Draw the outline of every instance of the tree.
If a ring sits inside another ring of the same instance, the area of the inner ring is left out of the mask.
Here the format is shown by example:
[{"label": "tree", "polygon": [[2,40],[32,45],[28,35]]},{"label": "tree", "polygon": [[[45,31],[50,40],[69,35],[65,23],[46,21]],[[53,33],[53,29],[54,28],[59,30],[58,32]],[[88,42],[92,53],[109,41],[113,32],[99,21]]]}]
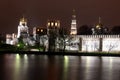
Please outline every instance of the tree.
[{"label": "tree", "polygon": [[23,37],[21,35],[19,39],[18,37],[18,42],[17,47],[18,45],[18,50],[24,50],[25,48],[25,43],[23,41]]},{"label": "tree", "polygon": [[56,44],[55,43],[58,36],[57,30],[59,29],[51,29],[50,28],[48,37],[49,39],[48,38],[49,46],[48,51],[50,52],[54,52],[56,49]]},{"label": "tree", "polygon": [[0,35],[0,44],[3,43],[4,43],[5,39],[1,33]]},{"label": "tree", "polygon": [[67,29],[62,27],[61,27],[59,31],[59,50],[64,52],[66,47],[66,42],[70,41],[69,40],[68,38],[69,38],[67,31]]},{"label": "tree", "polygon": [[120,26],[114,26],[111,30],[111,34],[120,34]]},{"label": "tree", "polygon": [[47,36],[43,35],[41,36],[40,37],[40,46],[43,47],[43,51],[47,50],[46,49],[46,44],[45,44],[48,39]]},{"label": "tree", "polygon": [[118,47],[117,42],[115,43],[111,43],[105,47],[109,48],[108,49],[108,53],[114,49],[114,48]]},{"label": "tree", "polygon": [[79,27],[77,33],[78,31],[78,35],[88,35],[92,34],[91,28],[87,25],[83,25]]}]

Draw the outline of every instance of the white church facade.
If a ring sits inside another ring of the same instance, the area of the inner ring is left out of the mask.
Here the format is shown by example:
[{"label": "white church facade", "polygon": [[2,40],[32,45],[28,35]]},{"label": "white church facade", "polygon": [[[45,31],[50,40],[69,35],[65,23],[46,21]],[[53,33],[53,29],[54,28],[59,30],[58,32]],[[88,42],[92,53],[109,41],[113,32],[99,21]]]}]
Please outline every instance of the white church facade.
[{"label": "white church facade", "polygon": [[13,33],[14,34],[6,34],[6,44],[15,45],[17,45],[19,41],[20,37],[22,39],[26,46],[29,45],[34,45],[35,43],[35,41],[31,40],[29,34],[29,29],[27,25],[27,19],[23,17],[24,18],[21,18],[19,22],[18,29],[16,30],[18,30],[17,34]]}]

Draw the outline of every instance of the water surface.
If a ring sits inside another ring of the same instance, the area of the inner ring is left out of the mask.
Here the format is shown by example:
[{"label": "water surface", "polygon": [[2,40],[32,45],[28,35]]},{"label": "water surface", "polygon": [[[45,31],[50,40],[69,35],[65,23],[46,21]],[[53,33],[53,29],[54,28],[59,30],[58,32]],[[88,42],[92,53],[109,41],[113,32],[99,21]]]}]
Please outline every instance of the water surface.
[{"label": "water surface", "polygon": [[31,54],[29,55],[25,54],[19,55],[21,54],[4,54],[0,55],[0,80],[120,80],[120,57],[102,57],[84,56],[56,56],[38,55]]}]

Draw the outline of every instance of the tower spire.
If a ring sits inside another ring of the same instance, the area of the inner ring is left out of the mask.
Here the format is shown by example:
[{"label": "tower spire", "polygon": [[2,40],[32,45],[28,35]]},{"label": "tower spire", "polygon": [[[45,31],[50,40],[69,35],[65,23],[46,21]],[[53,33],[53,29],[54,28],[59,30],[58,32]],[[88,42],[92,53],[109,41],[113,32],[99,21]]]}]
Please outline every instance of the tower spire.
[{"label": "tower spire", "polygon": [[73,9],[72,16],[71,29],[70,34],[72,35],[76,35],[77,33],[77,25],[76,20],[75,9]]},{"label": "tower spire", "polygon": [[18,27],[18,36],[17,34],[18,39],[21,35],[24,35],[22,32],[27,33],[25,35],[28,36],[28,31],[27,20],[24,16],[24,14],[21,19],[20,17],[20,21]]},{"label": "tower spire", "polygon": [[99,15],[99,24],[101,24],[101,17]]},{"label": "tower spire", "polygon": [[75,9],[73,9],[73,14],[75,14]]},{"label": "tower spire", "polygon": [[75,19],[76,17],[75,13],[75,9],[73,9],[72,14],[72,18]]},{"label": "tower spire", "polygon": [[21,17],[20,22],[27,23],[27,19],[25,17],[23,13],[22,19]]}]

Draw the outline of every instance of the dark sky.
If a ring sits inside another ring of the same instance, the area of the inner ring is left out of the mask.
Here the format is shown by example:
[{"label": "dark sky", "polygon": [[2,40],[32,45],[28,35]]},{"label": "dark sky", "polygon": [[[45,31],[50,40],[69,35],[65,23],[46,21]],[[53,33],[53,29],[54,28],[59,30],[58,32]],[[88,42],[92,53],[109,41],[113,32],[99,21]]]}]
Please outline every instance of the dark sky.
[{"label": "dark sky", "polygon": [[76,11],[77,17],[78,27],[81,25],[85,24],[92,25],[96,24],[98,22],[98,18],[100,15],[102,19],[102,23],[107,26],[109,26],[120,25],[120,0],[0,0],[0,33],[13,33],[13,32],[17,33],[17,27],[19,23],[19,19],[24,15],[28,20],[28,25],[30,29],[31,29],[36,26],[45,26],[47,19],[50,18],[60,19],[61,20],[61,24],[62,26],[70,28],[71,19],[72,11],[74,8]]}]

